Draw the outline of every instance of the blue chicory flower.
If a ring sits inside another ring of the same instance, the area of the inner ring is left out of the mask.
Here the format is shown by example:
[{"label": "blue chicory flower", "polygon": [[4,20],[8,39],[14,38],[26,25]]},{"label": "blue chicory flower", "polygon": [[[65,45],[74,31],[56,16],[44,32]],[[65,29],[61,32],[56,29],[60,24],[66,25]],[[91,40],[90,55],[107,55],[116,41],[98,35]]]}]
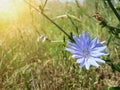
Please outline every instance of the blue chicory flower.
[{"label": "blue chicory flower", "polygon": [[100,60],[100,56],[108,55],[107,51],[106,53],[105,50],[107,47],[102,45],[106,42],[104,41],[98,43],[98,37],[94,38],[96,39],[91,40],[90,33],[86,34],[84,31],[81,36],[78,37],[80,38],[78,38],[74,36],[73,38],[75,43],[73,43],[69,42],[68,44],[70,48],[66,48],[67,51],[73,54],[72,57],[77,59],[77,63],[81,64],[80,65],[80,67],[81,69],[84,65],[88,71],[89,70],[91,65],[97,67],[99,67],[99,64],[96,62],[105,63],[105,61],[101,59]]}]

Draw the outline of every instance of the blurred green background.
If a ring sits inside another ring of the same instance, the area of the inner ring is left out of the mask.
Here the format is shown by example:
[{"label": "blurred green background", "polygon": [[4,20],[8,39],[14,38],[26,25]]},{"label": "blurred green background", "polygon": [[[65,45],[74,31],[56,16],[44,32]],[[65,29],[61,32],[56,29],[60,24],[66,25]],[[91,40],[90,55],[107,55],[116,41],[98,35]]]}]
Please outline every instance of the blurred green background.
[{"label": "blurred green background", "polygon": [[[84,69],[86,68],[80,69],[78,64],[76,64],[76,60],[72,59],[70,54],[64,50],[66,46],[67,48],[67,43],[69,40],[58,28],[32,7],[26,3],[22,0],[0,0],[0,89],[3,90],[102,90],[106,89],[110,87],[116,87],[120,86],[120,74],[112,71],[111,67],[106,64],[102,65],[96,70],[93,66],[89,72]],[[105,40],[108,41],[110,34],[108,28],[102,27],[100,26],[98,21],[92,16],[99,12],[103,18],[107,21],[109,25],[119,27],[119,22],[112,11],[107,3],[103,0],[86,0],[82,3],[76,0],[73,2],[61,2],[58,0],[51,0],[47,2],[43,12],[55,22],[69,34],[74,34],[72,35],[78,36],[84,31],[91,33],[92,38],[99,37],[99,41]],[[113,38],[112,39],[107,50],[110,54],[110,60],[115,63],[119,62],[120,58],[119,47],[114,44],[115,42],[119,43],[119,39]],[[39,6],[44,5],[45,0],[26,0],[39,10]],[[120,2],[116,0],[112,0],[113,4],[118,8],[119,13]]]}]

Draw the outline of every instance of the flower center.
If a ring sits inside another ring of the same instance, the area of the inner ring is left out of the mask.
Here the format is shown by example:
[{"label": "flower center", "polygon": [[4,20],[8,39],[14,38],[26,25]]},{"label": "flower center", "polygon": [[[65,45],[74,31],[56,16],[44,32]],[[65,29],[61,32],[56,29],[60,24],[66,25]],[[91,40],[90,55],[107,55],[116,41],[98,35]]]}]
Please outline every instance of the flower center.
[{"label": "flower center", "polygon": [[83,54],[84,58],[88,58],[89,56],[90,55],[88,50],[83,50]]}]

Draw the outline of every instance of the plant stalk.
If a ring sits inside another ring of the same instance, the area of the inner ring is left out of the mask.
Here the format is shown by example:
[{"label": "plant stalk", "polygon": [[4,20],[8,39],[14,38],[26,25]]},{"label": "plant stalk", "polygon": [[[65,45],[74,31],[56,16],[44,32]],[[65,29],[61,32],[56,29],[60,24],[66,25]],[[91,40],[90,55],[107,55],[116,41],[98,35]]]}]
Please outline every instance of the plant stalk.
[{"label": "plant stalk", "polygon": [[44,13],[42,8],[40,8],[40,10],[36,8],[36,7],[32,5],[28,2],[25,0],[24,1],[34,9],[39,12],[52,23],[61,31],[71,40],[74,41],[72,37],[66,32],[64,31],[66,30],[64,30],[56,23],[51,19]]},{"label": "plant stalk", "polygon": [[119,21],[120,23],[120,16],[114,7],[111,1],[112,0],[107,0],[108,3],[114,13]]}]

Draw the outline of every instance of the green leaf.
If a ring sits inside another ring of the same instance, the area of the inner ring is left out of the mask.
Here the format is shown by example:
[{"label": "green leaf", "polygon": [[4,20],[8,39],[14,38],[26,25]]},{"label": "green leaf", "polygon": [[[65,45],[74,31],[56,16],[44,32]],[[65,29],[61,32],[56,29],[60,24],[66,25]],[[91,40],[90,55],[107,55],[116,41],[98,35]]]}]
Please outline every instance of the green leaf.
[{"label": "green leaf", "polygon": [[120,72],[120,63],[116,64],[112,64],[111,67],[113,70],[113,71],[117,71]]},{"label": "green leaf", "polygon": [[110,87],[106,90],[120,90],[120,87]]}]

